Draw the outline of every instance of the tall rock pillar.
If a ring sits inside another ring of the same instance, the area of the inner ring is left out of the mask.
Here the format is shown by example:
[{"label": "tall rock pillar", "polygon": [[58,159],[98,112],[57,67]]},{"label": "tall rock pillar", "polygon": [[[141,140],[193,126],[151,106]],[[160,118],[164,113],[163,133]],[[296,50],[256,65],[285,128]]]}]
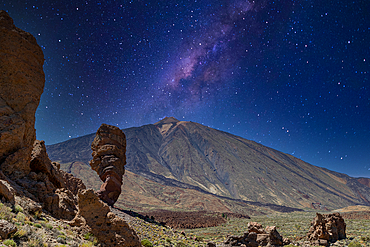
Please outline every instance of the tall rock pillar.
[{"label": "tall rock pillar", "polygon": [[126,138],[123,132],[117,127],[105,124],[102,124],[98,130],[91,146],[93,153],[92,152],[93,159],[89,162],[92,169],[96,171],[103,183],[100,189],[97,193],[100,199],[111,206],[116,202],[121,193],[122,179],[124,172],[124,167],[126,163],[126,158],[125,154],[126,150]]},{"label": "tall rock pillar", "polygon": [[11,18],[5,11],[0,11],[0,144],[0,169],[7,175],[14,177],[23,177],[30,172],[30,163],[31,153],[36,136],[36,132],[34,127],[35,121],[35,113],[39,103],[41,95],[43,91],[45,80],[43,69],[44,57],[41,49],[32,35],[16,27]]}]

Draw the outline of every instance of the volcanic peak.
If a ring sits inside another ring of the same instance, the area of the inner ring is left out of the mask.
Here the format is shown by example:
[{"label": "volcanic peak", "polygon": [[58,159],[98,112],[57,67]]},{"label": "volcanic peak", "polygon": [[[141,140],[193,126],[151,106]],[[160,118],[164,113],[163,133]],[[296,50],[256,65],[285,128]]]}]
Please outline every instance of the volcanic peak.
[{"label": "volcanic peak", "polygon": [[161,134],[163,137],[168,135],[175,127],[182,124],[182,123],[186,123],[186,121],[180,121],[173,117],[165,117],[165,118],[158,122],[154,124],[159,130]]},{"label": "volcanic peak", "polygon": [[173,117],[166,117],[164,118],[158,122],[157,122],[153,125],[160,125],[167,124],[171,124],[180,122],[180,121]]}]

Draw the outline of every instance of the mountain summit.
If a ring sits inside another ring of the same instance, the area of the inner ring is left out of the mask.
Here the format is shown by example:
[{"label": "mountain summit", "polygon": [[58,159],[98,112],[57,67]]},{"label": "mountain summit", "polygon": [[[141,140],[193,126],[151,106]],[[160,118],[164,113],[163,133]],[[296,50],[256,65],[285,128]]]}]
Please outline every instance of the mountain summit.
[{"label": "mountain summit", "polygon": [[159,126],[157,125],[170,124],[175,124],[179,122],[180,122],[180,121],[173,117],[166,117],[164,118],[158,122],[153,125]]},{"label": "mountain summit", "polygon": [[[292,156],[267,147],[249,140],[196,123],[185,121],[180,121],[172,117],[167,117],[157,123],[123,130],[127,138],[127,170],[137,175],[163,185],[194,190],[202,193],[232,200],[255,202],[301,208],[315,208],[319,207],[331,209],[357,204],[369,204],[370,198],[370,188],[360,183],[354,178],[309,164]],[[85,136],[48,147],[49,157],[64,164],[65,169],[70,172],[75,169],[74,163],[85,164],[91,159],[89,147],[93,136]],[[172,197],[168,196],[164,203],[157,194],[157,199],[168,206],[171,199],[174,207],[179,199],[175,193]],[[145,194],[153,196],[157,192],[145,190]],[[59,152],[64,149],[64,153]]]}]

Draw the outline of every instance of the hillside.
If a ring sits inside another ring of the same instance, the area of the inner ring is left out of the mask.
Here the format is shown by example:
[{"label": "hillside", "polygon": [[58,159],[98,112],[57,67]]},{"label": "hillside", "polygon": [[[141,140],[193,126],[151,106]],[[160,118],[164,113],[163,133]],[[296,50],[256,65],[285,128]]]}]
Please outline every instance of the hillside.
[{"label": "hillside", "polygon": [[[157,123],[123,130],[127,139],[127,161],[126,170],[133,173],[126,173],[127,178],[138,174],[131,186],[132,190],[136,190],[143,179],[149,183],[155,182],[157,186],[161,185],[190,190],[197,191],[203,195],[214,195],[220,198],[229,198],[235,200],[273,204],[299,208],[312,208],[319,207],[333,209],[358,204],[369,204],[370,196],[370,188],[359,181],[346,175],[311,165],[292,156],[231,134],[210,128],[197,123],[185,121],[179,121],[173,118],[166,118]],[[61,168],[84,180],[87,185],[98,184],[86,181],[98,178],[87,165],[91,157],[90,145],[95,135],[92,134],[47,147],[50,158],[61,163]],[[176,199],[172,202],[157,196],[158,203],[165,203],[167,208],[176,208]],[[123,188],[123,196],[126,204],[130,202],[129,195],[124,195],[130,188]],[[143,194],[144,199],[155,196],[155,192],[147,191]],[[184,208],[192,208],[194,198],[188,200]],[[87,172],[77,172],[82,169]],[[147,207],[152,208],[148,203]]]}]

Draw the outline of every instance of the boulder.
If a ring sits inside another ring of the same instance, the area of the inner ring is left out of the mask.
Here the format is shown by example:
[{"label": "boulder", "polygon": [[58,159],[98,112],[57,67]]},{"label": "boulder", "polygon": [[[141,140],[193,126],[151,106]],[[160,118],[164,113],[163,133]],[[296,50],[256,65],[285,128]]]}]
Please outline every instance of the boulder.
[{"label": "boulder", "polygon": [[43,70],[44,57],[41,49],[32,35],[16,27],[8,14],[4,11],[0,11],[0,144],[0,168],[5,175],[20,178],[26,176],[30,171],[30,161],[33,144],[36,138],[36,134],[34,126],[35,122],[35,113],[39,103],[44,86],[45,78]]},{"label": "boulder", "polygon": [[266,233],[264,229],[261,224],[260,224],[256,222],[249,222],[248,225],[248,232],[254,232],[258,234],[262,234]]},{"label": "boulder", "polygon": [[88,228],[91,233],[96,237],[103,246],[114,246],[137,247],[141,247],[140,241],[134,230],[127,224],[125,220],[117,216],[111,212],[109,206],[100,200],[93,190],[89,189],[90,190],[80,190],[78,194],[78,212],[76,216],[69,224],[73,226],[84,228]]},{"label": "boulder", "polygon": [[239,236],[228,236],[228,237],[224,243],[225,246],[239,246],[254,247],[258,247],[259,243],[255,240],[257,240],[257,234],[254,232],[245,232],[243,235]]},{"label": "boulder", "polygon": [[241,236],[229,236],[224,243],[225,246],[244,246],[248,247],[267,246],[282,246],[290,243],[288,239],[283,239],[281,235],[278,232],[275,226],[268,226],[264,229],[260,223],[254,222],[249,222],[248,225],[248,232],[246,232]]},{"label": "boulder", "polygon": [[116,202],[121,193],[122,179],[124,172],[124,167],[126,163],[126,158],[125,154],[126,150],[126,138],[123,132],[117,127],[105,124],[102,124],[98,130],[91,146],[93,152],[92,154],[93,158],[89,163],[92,169],[96,171],[103,182],[99,191],[97,191],[99,198],[111,206]]},{"label": "boulder", "polygon": [[346,225],[343,218],[339,213],[329,214],[324,214],[316,213],[316,216],[312,222],[308,234],[307,232],[307,237],[309,241],[314,244],[328,246],[330,242],[334,242],[338,240],[346,238]]},{"label": "boulder", "polygon": [[0,220],[0,238],[3,240],[8,238],[10,234],[15,233],[17,230],[17,228],[11,223],[5,220]]},{"label": "boulder", "polygon": [[4,199],[14,205],[15,203],[15,192],[14,190],[8,182],[8,181],[0,179],[0,198],[3,199]]}]

